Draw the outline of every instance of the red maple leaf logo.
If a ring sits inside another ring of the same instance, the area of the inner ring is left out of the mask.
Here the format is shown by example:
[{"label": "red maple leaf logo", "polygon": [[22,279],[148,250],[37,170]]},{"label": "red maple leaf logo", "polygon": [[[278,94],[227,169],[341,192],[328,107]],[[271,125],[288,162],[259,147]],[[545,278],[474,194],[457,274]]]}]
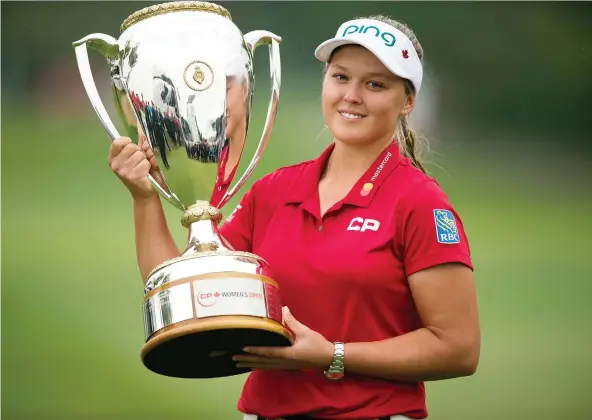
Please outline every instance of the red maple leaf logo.
[{"label": "red maple leaf logo", "polygon": [[408,50],[403,50],[402,53],[402,55],[404,59],[408,59],[409,57]]},{"label": "red maple leaf logo", "polygon": [[217,291],[214,295],[216,298],[220,296],[220,293],[218,292]]}]

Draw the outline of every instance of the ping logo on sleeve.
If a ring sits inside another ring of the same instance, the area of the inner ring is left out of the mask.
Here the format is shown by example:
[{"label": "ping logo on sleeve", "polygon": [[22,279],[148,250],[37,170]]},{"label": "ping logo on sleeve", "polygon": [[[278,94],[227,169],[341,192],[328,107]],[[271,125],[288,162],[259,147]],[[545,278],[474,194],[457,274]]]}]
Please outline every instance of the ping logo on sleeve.
[{"label": "ping logo on sleeve", "polygon": [[435,209],[433,210],[436,229],[437,235],[437,239],[439,243],[448,244],[455,244],[460,243],[460,239],[455,219],[451,211],[447,210]]}]

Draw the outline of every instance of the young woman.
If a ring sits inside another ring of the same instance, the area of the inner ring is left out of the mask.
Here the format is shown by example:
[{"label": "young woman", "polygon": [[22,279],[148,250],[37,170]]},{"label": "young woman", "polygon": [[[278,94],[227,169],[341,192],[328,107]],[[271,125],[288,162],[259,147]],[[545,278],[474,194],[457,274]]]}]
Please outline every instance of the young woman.
[{"label": "young woman", "polygon": [[[398,419],[427,417],[424,382],[471,375],[476,371],[480,352],[480,328],[469,246],[460,218],[437,182],[426,174],[417,157],[415,136],[406,123],[421,87],[423,50],[412,31],[401,23],[379,16],[346,21],[338,30],[336,36],[318,46],[315,56],[326,64],[322,90],[323,115],[335,141],[316,159],[280,169],[256,181],[219,231],[237,250],[257,253],[269,263],[281,288],[285,324],[296,334],[294,345],[284,348],[246,348],[246,354],[233,357],[238,365],[252,368],[237,406],[247,419]],[[134,145],[124,138],[112,143],[111,162],[134,198],[138,260],[143,277],[160,262],[179,255],[162,214],[160,201],[145,179],[150,166],[145,156],[141,166],[125,162]]]}]

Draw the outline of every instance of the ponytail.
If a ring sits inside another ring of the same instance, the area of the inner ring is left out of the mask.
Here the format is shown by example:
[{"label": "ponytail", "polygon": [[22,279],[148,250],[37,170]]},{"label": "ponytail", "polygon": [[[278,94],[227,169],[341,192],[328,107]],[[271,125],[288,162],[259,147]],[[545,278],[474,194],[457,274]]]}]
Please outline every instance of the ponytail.
[{"label": "ponytail", "polygon": [[426,171],[419,159],[420,151],[418,137],[409,126],[407,116],[401,117],[397,130],[396,137],[402,155],[409,158],[413,166],[414,166],[426,174]]},{"label": "ponytail", "polygon": [[[413,165],[424,173],[427,173],[419,158],[421,152],[421,148],[419,142],[419,138],[409,125],[408,120],[408,115],[400,116],[399,122],[397,126],[395,135],[401,152],[403,156],[408,157]],[[405,80],[405,90],[407,95],[415,94],[414,93],[413,85],[407,80]]]}]

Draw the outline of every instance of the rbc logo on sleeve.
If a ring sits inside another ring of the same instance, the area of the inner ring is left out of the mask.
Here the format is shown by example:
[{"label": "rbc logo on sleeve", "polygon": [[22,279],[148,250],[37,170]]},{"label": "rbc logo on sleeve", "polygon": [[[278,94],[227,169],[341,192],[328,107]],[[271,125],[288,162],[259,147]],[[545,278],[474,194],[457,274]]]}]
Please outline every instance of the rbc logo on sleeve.
[{"label": "rbc logo on sleeve", "polygon": [[433,210],[438,242],[445,244],[455,244],[460,243],[460,239],[455,219],[451,211],[445,210],[436,209]]}]

